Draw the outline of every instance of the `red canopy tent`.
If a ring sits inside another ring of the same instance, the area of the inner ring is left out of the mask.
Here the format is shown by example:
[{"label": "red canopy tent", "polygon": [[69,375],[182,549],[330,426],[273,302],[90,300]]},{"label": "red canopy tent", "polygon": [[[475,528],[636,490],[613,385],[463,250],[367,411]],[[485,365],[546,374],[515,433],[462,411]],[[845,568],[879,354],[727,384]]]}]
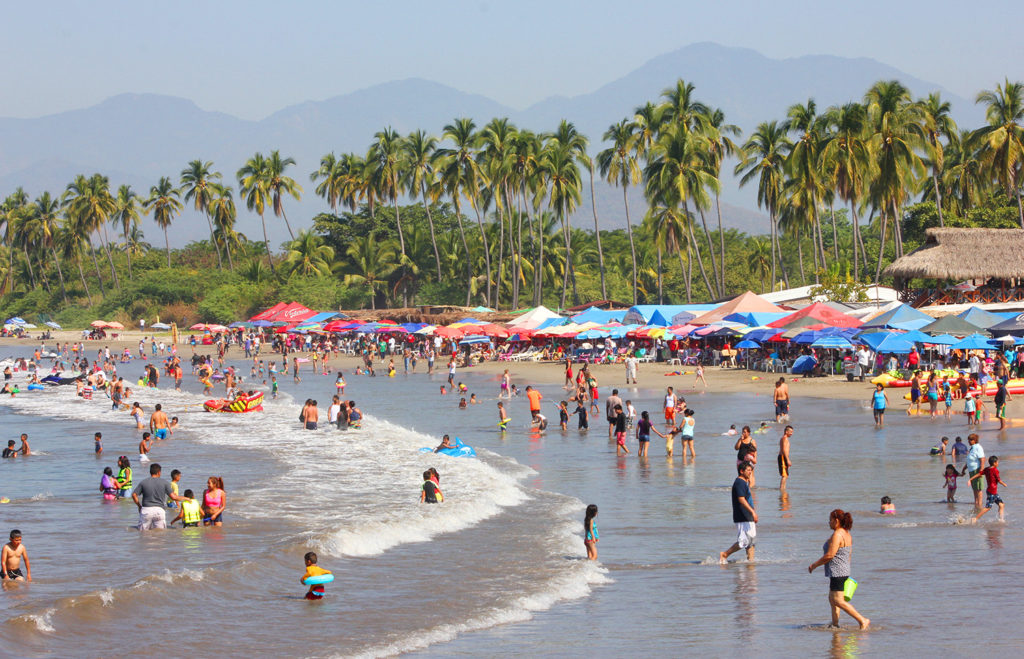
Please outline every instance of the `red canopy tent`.
[{"label": "red canopy tent", "polygon": [[272,316],[281,311],[288,306],[286,303],[281,302],[262,312],[253,316],[250,320],[250,322],[260,320],[270,320]]},{"label": "red canopy tent", "polygon": [[301,321],[311,317],[318,313],[296,302],[292,302],[283,309],[266,319],[276,322],[284,322],[293,323]]},{"label": "red canopy tent", "polygon": [[848,328],[855,328],[862,325],[862,321],[843,313],[824,303],[818,302],[810,305],[778,320],[769,323],[767,327],[789,329],[814,325],[820,323],[833,327]]}]

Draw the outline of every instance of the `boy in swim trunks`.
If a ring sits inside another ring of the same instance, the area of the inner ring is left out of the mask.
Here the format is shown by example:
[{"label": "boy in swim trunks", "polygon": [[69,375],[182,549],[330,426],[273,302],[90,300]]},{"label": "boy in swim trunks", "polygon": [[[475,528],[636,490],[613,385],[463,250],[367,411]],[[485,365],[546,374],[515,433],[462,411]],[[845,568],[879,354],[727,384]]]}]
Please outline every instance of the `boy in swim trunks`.
[{"label": "boy in swim trunks", "polygon": [[[4,545],[0,557],[0,579],[4,580],[25,581],[32,581],[31,575],[30,564],[26,549],[22,542],[22,533],[16,529],[10,532],[8,543]],[[21,573],[20,564],[24,559],[25,569],[25,574]]]},{"label": "boy in swim trunks", "polygon": [[785,490],[791,465],[791,461],[789,457],[790,439],[794,431],[792,426],[788,425],[784,428],[784,433],[780,441],[780,447],[777,459],[780,478],[780,490]]},{"label": "boy in swim trunks", "polygon": [[1001,480],[998,468],[999,458],[994,455],[989,457],[988,462],[989,466],[971,477],[972,485],[974,480],[979,479],[984,475],[987,483],[986,492],[987,496],[985,504],[973,519],[971,523],[975,523],[994,506],[998,506],[999,516],[999,521],[1004,521],[1004,503],[998,493],[998,486],[1001,485],[1005,487],[1007,485]]},{"label": "boy in swim trunks", "polygon": [[671,387],[667,387],[667,393],[665,397],[664,410],[664,415],[666,424],[673,427],[675,424],[677,399],[673,391],[673,387]]},{"label": "boy in swim trunks", "polygon": [[[309,552],[305,554],[304,559],[306,571],[300,581],[304,586],[307,578],[331,574],[331,572],[321,568],[317,565],[318,558],[315,552]],[[317,601],[323,598],[324,594],[324,584],[310,586],[309,591],[305,594],[305,599]]]}]

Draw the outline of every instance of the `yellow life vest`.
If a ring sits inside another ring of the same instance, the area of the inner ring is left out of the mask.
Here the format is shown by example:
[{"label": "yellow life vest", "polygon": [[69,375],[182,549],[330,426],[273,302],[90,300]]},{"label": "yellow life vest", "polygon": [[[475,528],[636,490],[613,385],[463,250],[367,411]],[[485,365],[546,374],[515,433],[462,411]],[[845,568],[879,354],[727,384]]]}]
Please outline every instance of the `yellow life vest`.
[{"label": "yellow life vest", "polygon": [[195,499],[186,499],[181,501],[182,515],[182,519],[183,523],[198,523],[202,517],[202,513],[200,505]]}]

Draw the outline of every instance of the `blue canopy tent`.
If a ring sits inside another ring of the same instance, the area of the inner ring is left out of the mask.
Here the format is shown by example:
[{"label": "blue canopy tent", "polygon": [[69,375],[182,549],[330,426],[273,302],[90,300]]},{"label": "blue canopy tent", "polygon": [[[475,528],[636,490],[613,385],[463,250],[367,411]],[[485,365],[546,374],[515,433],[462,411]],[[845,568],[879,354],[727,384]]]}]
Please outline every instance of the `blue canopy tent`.
[{"label": "blue canopy tent", "polygon": [[952,345],[952,349],[963,350],[991,350],[996,349],[990,342],[989,338],[977,333],[971,335]]},{"label": "blue canopy tent", "polygon": [[344,320],[350,318],[346,315],[339,312],[320,312],[302,322],[307,323],[323,323],[332,320],[339,319]]},{"label": "blue canopy tent", "polygon": [[621,322],[626,314],[626,310],[603,310],[595,307],[591,307],[584,311],[571,317],[571,321],[575,323],[582,324],[588,322],[593,322],[604,325],[613,322]]},{"label": "blue canopy tent", "polygon": [[648,325],[654,314],[658,312],[664,322],[664,326],[681,325],[701,314],[718,307],[714,304],[692,304],[690,305],[635,305],[628,310],[622,320],[623,324],[633,324]]},{"label": "blue canopy tent", "polygon": [[765,326],[790,314],[791,312],[735,312],[724,317],[724,320],[742,323],[750,327],[754,327]]},{"label": "blue canopy tent", "polygon": [[376,332],[380,324],[371,322],[372,323],[367,323],[355,328],[354,333],[372,333]]},{"label": "blue canopy tent", "polygon": [[907,330],[918,329],[935,321],[934,318],[906,304],[903,304],[884,313],[879,316],[864,323],[859,329],[877,329],[881,328],[892,329],[903,329]]},{"label": "blue canopy tent", "polygon": [[414,333],[423,328],[427,326],[425,323],[404,323],[399,326],[409,333]]},{"label": "blue canopy tent", "polygon": [[812,343],[812,347],[832,349],[851,349],[854,347],[852,343],[842,336],[835,335],[833,336],[824,336],[819,338]]},{"label": "blue canopy tent", "polygon": [[1010,318],[989,327],[988,330],[994,334],[1000,335],[1005,334],[1017,335],[1024,334],[1024,314],[1017,314]]},{"label": "blue canopy tent", "polygon": [[536,330],[544,329],[544,328],[566,324],[566,319],[561,317],[555,318],[549,318],[540,323],[535,329]]},{"label": "blue canopy tent", "polygon": [[929,343],[936,345],[953,345],[961,340],[960,338],[947,334],[943,334],[931,337]]},{"label": "blue canopy tent", "polygon": [[656,310],[651,316],[647,323],[648,326],[657,327],[667,327],[673,324],[670,319],[661,314],[660,310]]},{"label": "blue canopy tent", "polygon": [[857,340],[867,345],[873,350],[878,353],[884,353],[907,354],[914,348],[914,343],[906,339],[903,334],[889,331],[882,331],[862,334],[857,337]]}]

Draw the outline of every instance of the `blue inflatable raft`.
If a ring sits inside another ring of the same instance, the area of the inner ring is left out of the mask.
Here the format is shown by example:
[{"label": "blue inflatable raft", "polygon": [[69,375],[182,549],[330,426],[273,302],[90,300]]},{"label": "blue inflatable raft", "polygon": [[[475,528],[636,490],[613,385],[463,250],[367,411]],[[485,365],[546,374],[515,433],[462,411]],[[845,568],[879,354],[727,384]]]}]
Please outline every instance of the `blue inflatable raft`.
[{"label": "blue inflatable raft", "polygon": [[[476,452],[472,447],[465,445],[457,436],[454,440],[455,448],[445,448],[436,451],[437,453],[455,457],[476,457]],[[428,447],[422,447],[419,452],[426,453],[433,453],[435,449]]]}]

